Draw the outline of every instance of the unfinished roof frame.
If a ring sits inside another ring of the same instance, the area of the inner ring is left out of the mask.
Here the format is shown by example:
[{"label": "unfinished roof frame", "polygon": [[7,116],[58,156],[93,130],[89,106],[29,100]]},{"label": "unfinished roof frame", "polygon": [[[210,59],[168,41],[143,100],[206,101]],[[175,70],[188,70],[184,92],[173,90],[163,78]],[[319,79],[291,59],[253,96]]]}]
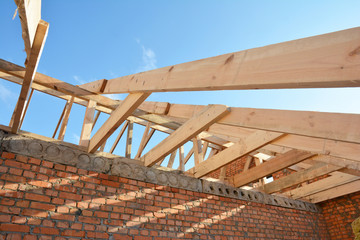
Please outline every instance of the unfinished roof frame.
[{"label": "unfinished roof frame", "polygon": [[[0,78],[22,85],[21,92],[9,127],[1,126],[6,129],[10,128],[12,132],[22,134],[21,127],[31,94],[35,90],[66,100],[66,105],[54,132],[53,139],[60,125],[58,140],[63,141],[72,104],[78,104],[86,107],[79,148],[92,152],[103,150],[107,140],[121,124],[125,123],[110,152],[113,152],[124,132],[128,128],[126,153],[127,157],[131,156],[132,123],[146,126],[139,148],[134,158],[140,160],[146,167],[161,163],[165,157],[170,156],[168,167],[172,168],[178,150],[179,170],[184,171],[184,166],[194,153],[195,166],[186,173],[201,179],[216,170],[221,169],[220,179],[236,187],[244,186],[285,168],[290,168],[297,171],[287,177],[259,187],[258,190],[276,194],[280,193],[295,198],[318,202],[360,190],[357,186],[360,176],[360,115],[318,112],[243,108],[220,105],[187,105],[144,101],[153,92],[259,89],[320,88],[347,87],[360,87],[360,27],[223,55],[180,64],[108,80],[103,79],[77,86],[62,81],[36,72],[46,38],[49,24],[41,19],[41,1],[30,1],[31,4],[25,4],[25,0],[15,0],[19,10],[25,49],[27,56],[24,68],[0,58]],[[247,157],[246,167],[242,173],[226,178],[226,165],[242,157]],[[167,138],[145,154],[141,154],[156,130],[170,134]],[[258,152],[273,156],[257,166],[249,168],[251,160]],[[92,137],[90,137],[97,119],[101,112],[109,114],[109,118]],[[129,93],[128,97],[123,101],[113,100],[100,94]],[[193,142],[193,148],[185,155],[183,145],[188,142]],[[324,177],[320,180],[309,184],[302,183],[318,177]],[[295,185],[299,187],[289,190],[284,190]],[[211,149],[206,160],[207,149]]]}]

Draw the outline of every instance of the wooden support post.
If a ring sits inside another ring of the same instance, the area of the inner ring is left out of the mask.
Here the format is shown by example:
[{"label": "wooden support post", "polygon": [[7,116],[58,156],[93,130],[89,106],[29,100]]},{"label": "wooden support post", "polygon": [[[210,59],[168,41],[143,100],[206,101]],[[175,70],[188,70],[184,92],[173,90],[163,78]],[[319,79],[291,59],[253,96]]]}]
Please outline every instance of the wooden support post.
[{"label": "wooden support post", "polygon": [[22,115],[19,127],[20,130],[22,126],[22,125],[28,109],[31,99],[33,95],[34,89],[32,88],[29,95],[28,100],[27,99],[25,109]]},{"label": "wooden support post", "polygon": [[226,177],[227,166],[225,166],[220,169],[219,179],[222,181],[224,181]]},{"label": "wooden support post", "polygon": [[176,155],[177,150],[175,150],[175,151],[171,153],[168,163],[167,167],[170,168],[172,168]]},{"label": "wooden support post", "polygon": [[207,151],[209,143],[210,142],[204,141],[202,148],[202,160],[203,162],[206,156]]},{"label": "wooden support post", "polygon": [[202,145],[201,141],[198,137],[194,137],[192,141],[193,141],[194,155],[194,163],[196,167],[199,163],[203,162],[202,153]]},{"label": "wooden support post", "polygon": [[127,134],[126,146],[125,155],[126,158],[131,158],[132,141],[133,135],[133,122],[130,121],[128,125]]},{"label": "wooden support post", "polygon": [[262,188],[265,192],[269,194],[280,191],[291,186],[302,183],[309,180],[322,176],[341,169],[342,167],[325,163],[320,162],[307,169],[305,169],[301,171],[295,172],[289,175],[264,185]]},{"label": "wooden support post", "polygon": [[91,135],[91,132],[93,128],[94,122],[94,115],[96,106],[96,102],[92,100],[91,99],[88,103],[85,114],[84,118],[84,122],[82,128],[79,144],[81,146],[88,147]]},{"label": "wooden support post", "polygon": [[180,146],[179,149],[179,168],[177,168],[181,171],[185,171],[185,167],[184,154],[184,146]]},{"label": "wooden support post", "polygon": [[136,155],[135,155],[134,159],[139,159],[144,148],[145,142],[149,133],[150,128],[151,124],[149,121],[146,125],[141,141]]},{"label": "wooden support post", "polygon": [[100,147],[99,151],[101,152],[105,152],[104,151],[106,144],[107,141],[105,141]]},{"label": "wooden support post", "polygon": [[88,152],[94,153],[106,140],[133,112],[151,93],[130,93],[122,103],[115,109],[107,120],[102,126],[94,135],[90,141]]},{"label": "wooden support post", "polygon": [[253,159],[253,157],[251,156],[247,156],[247,157],[244,167],[243,172],[247,171],[249,169],[251,162]]},{"label": "wooden support post", "polygon": [[44,46],[48,31],[49,24],[46,22],[41,20],[38,24],[33,43],[31,47],[30,55],[26,66],[26,70],[19,97],[16,109],[15,110],[14,119],[11,128],[11,133],[17,133],[20,125],[20,121],[24,111],[24,107],[25,103],[28,98],[30,88],[36,72],[40,58],[42,50]]},{"label": "wooden support post", "polygon": [[72,106],[74,102],[74,97],[71,97],[71,98],[68,102],[66,106],[66,108],[62,122],[59,132],[58,139],[62,141],[64,140],[65,133],[66,131],[67,125],[71,110]]},{"label": "wooden support post", "polygon": [[235,187],[239,187],[245,185],[261,178],[288,167],[300,162],[313,156],[314,154],[297,150],[292,150],[288,152],[278,156],[256,167],[252,168],[245,172],[240,173],[233,176],[233,180]]},{"label": "wooden support post", "polygon": [[52,138],[55,138],[57,131],[62,121],[68,105],[69,103],[69,102],[68,100],[65,104],[65,105],[61,114],[59,120],[52,136]]},{"label": "wooden support post", "polygon": [[129,123],[128,119],[124,124],[117,137],[110,150],[110,153],[113,153],[121,138],[127,128],[127,127]]},{"label": "wooden support post", "polygon": [[277,139],[283,136],[285,134],[270,132],[257,131],[243,140],[220,152],[214,156],[201,163],[197,166],[195,166],[195,172],[194,176],[198,178],[206,175],[211,172],[216,170],[223,166],[224,166],[243,156],[247,155],[248,153],[252,152]]},{"label": "wooden support post", "polygon": [[172,152],[201,132],[215,122],[227,114],[230,110],[227,106],[221,105],[210,105],[203,110],[176,130],[173,133],[143,156],[142,159],[146,166],[151,166],[162,159],[164,157]]}]

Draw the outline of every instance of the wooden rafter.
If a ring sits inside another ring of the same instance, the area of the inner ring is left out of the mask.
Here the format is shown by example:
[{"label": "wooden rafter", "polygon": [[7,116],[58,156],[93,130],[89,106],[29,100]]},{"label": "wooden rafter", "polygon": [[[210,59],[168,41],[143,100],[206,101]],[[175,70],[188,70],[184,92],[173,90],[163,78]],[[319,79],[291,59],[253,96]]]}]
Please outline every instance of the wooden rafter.
[{"label": "wooden rafter", "polygon": [[240,173],[233,176],[233,182],[236,187],[239,187],[247,184],[281,170],[297,163],[314,156],[314,154],[306,152],[296,150],[292,150],[284,154],[278,156],[256,167],[252,168],[245,172]]},{"label": "wooden rafter", "polygon": [[34,38],[33,44],[32,44],[26,67],[24,78],[21,89],[20,94],[17,105],[15,110],[14,119],[11,128],[13,133],[17,133],[23,113],[25,104],[28,98],[30,88],[36,72],[40,58],[42,50],[44,46],[48,31],[49,24],[41,19],[37,26],[36,32]]},{"label": "wooden rafter", "polygon": [[359,67],[360,61],[357,56],[360,38],[360,27],[331,33],[247,50],[176,65],[130,75],[109,80],[103,93],[151,92],[176,91],[228,90],[241,89],[267,89],[300,88],[359,87]]},{"label": "wooden rafter", "polygon": [[226,106],[222,105],[210,105],[203,110],[180,127],[164,140],[152,149],[146,154],[141,158],[146,166],[151,166],[172,152],[176,149],[208,127],[215,122],[229,113],[230,109]]},{"label": "wooden rafter", "polygon": [[307,196],[315,194],[344,184],[355,181],[360,179],[360,177],[347,174],[338,172],[337,172],[332,174],[332,175],[328,177],[314,182],[300,187],[295,189],[293,189],[283,193],[284,194],[295,199],[303,198]]},{"label": "wooden rafter", "polygon": [[129,125],[129,121],[126,121],[120,131],[112,146],[110,150],[110,153],[113,153],[120,140],[128,126]]},{"label": "wooden rafter", "polygon": [[129,94],[126,98],[112,113],[105,123],[102,126],[94,135],[90,141],[88,152],[94,153],[106,140],[133,112],[150,94],[146,93],[132,93],[134,94]]},{"label": "wooden rafter", "polygon": [[338,170],[342,168],[338,166],[324,163],[321,162],[316,164],[309,168],[301,171],[296,172],[269,183],[261,187],[263,191],[270,194],[271,193],[278,192],[284,189],[304,182],[330,173]]},{"label": "wooden rafter", "polygon": [[243,156],[244,156],[253,151],[260,148],[265,145],[285,135],[281,133],[276,133],[264,132],[266,133],[260,132],[256,132],[246,138],[245,139],[222,151],[212,157],[201,163],[197,166],[195,166],[194,173],[195,177],[202,177],[230,163]]},{"label": "wooden rafter", "polygon": [[167,167],[169,168],[173,168],[171,167],[173,166],[177,151],[176,149],[175,151],[171,153],[168,163]]}]

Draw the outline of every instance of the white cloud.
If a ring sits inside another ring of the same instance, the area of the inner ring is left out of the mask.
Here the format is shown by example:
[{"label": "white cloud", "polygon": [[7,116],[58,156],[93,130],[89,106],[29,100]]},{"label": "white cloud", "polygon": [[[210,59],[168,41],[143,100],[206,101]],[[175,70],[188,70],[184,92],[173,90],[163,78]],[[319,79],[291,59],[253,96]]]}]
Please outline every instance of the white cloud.
[{"label": "white cloud", "polygon": [[74,133],[73,132],[73,136],[72,136],[75,143],[78,144],[80,140],[80,136]]},{"label": "white cloud", "polygon": [[135,39],[142,49],[142,64],[138,69],[139,72],[151,70],[157,68],[156,65],[157,61],[155,52],[150,48],[146,48],[143,44],[141,44],[139,39]]},{"label": "white cloud", "polygon": [[12,91],[0,83],[0,99],[4,102],[9,102],[9,99],[15,94]]},{"label": "white cloud", "polygon": [[80,76],[74,75],[73,77],[75,81],[79,83],[79,84],[83,84],[88,83],[79,77]]}]

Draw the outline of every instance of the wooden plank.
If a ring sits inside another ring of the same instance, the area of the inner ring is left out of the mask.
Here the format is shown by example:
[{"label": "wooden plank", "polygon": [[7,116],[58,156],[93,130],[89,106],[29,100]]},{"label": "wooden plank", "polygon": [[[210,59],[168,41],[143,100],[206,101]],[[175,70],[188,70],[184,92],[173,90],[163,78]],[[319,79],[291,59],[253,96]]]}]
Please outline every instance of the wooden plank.
[{"label": "wooden plank", "polygon": [[90,141],[88,152],[94,153],[106,140],[133,112],[150,94],[138,93],[134,93],[128,95],[124,101],[115,109],[107,120],[97,132],[93,136]]},{"label": "wooden plank", "polygon": [[278,192],[284,189],[304,182],[313,179],[330,173],[338,170],[342,168],[338,166],[324,163],[318,163],[307,169],[305,169],[301,171],[295,172],[287,176],[285,176],[279,179],[264,185],[261,189],[266,193],[270,194],[276,192]]},{"label": "wooden plank", "polygon": [[201,163],[197,166],[195,166],[195,171],[194,176],[198,178],[202,177],[232,162],[241,157],[246,155],[251,152],[285,135],[281,133],[275,133],[259,131],[254,133],[240,141],[236,143],[232,146],[220,152],[209,159]]},{"label": "wooden plank", "polygon": [[96,106],[96,102],[91,100],[88,103],[85,113],[84,120],[81,133],[79,144],[81,146],[88,147],[91,136],[91,132],[93,128],[94,122],[94,115]]},{"label": "wooden plank", "polygon": [[126,147],[125,152],[125,157],[131,159],[132,140],[133,136],[133,122],[129,121],[128,127],[127,130]]},{"label": "wooden plank", "polygon": [[196,167],[199,163],[203,162],[202,153],[202,145],[201,140],[197,137],[196,137],[192,139],[194,152],[194,163]]},{"label": "wooden plank", "polygon": [[234,90],[239,89],[272,89],[295,88],[318,88],[341,87],[359,87],[360,60],[357,56],[360,38],[360,27],[307,38],[295,40],[218,56],[180,64],[130,75],[109,80],[104,93],[151,92],[182,91]]},{"label": "wooden plank", "polygon": [[191,148],[184,159],[184,164],[186,164],[194,153],[194,148],[195,147]]},{"label": "wooden plank", "polygon": [[317,203],[332,199],[338,197],[360,191],[360,180],[357,180],[352,182],[323,191],[309,196],[304,198],[307,200],[313,203]]},{"label": "wooden plank", "polygon": [[[297,135],[322,138],[356,143],[360,143],[360,114],[331,113],[323,112],[299,111],[265,109],[243,108],[233,107],[231,113],[209,128],[209,132],[214,134],[218,133],[232,136],[236,135],[243,134],[252,129],[280,132]],[[193,113],[204,107],[200,105],[171,104],[167,116],[172,117],[173,121],[177,119],[188,119],[192,117]]]},{"label": "wooden plank", "polygon": [[110,153],[113,153],[121,138],[128,126],[129,122],[130,121],[126,121],[123,126],[114,142],[110,150]]},{"label": "wooden plank", "polygon": [[252,160],[253,160],[253,157],[251,156],[247,156],[247,157],[244,167],[243,172],[247,171],[248,170]]},{"label": "wooden plank", "polygon": [[314,154],[301,151],[297,150],[292,150],[284,154],[278,156],[256,167],[252,168],[245,172],[240,173],[233,176],[233,180],[235,187],[239,187],[245,185],[261,178],[288,167],[300,162],[313,156]]},{"label": "wooden plank", "polygon": [[74,101],[74,97],[72,97],[67,103],[66,108],[62,122],[59,132],[58,139],[59,140],[63,141],[64,139],[65,134],[71,110]]},{"label": "wooden plank", "polygon": [[175,151],[171,153],[168,163],[167,167],[170,168],[174,167],[173,166],[173,165],[176,155],[177,150],[175,150]]},{"label": "wooden plank", "polygon": [[22,28],[22,36],[24,41],[25,49],[25,50],[27,54],[27,60],[29,60],[31,49],[34,43],[38,24],[41,18],[41,0],[33,1],[35,0],[15,0],[15,2],[18,8],[18,12]]},{"label": "wooden plank", "polygon": [[155,130],[153,127],[149,132],[143,144],[142,146],[141,144],[141,149],[139,149],[139,154],[138,158],[135,159],[139,159],[143,151],[147,145],[151,138],[155,132]]},{"label": "wooden plank", "polygon": [[202,146],[202,156],[201,156],[203,160],[205,159],[209,144],[209,142],[205,141],[204,142]]},{"label": "wooden plank", "polygon": [[146,166],[152,166],[162,158],[166,156],[201,132],[212,124],[217,121],[224,116],[229,113],[230,109],[226,106],[222,105],[210,105],[202,111],[197,115],[189,120],[175,131],[173,133],[143,156],[142,159]]},{"label": "wooden plank", "polygon": [[226,177],[227,166],[223,166],[225,167],[220,168],[219,180],[224,181]]},{"label": "wooden plank", "polygon": [[25,103],[28,98],[30,88],[36,72],[42,51],[44,46],[48,31],[49,24],[46,22],[41,20],[38,25],[34,39],[31,49],[27,64],[23,83],[21,89],[16,109],[15,110],[14,120],[12,126],[12,133],[17,133],[20,123],[21,118],[23,114],[24,108]]},{"label": "wooden plank", "polygon": [[90,130],[93,130],[95,126],[95,124],[96,124],[99,117],[101,113],[101,111],[97,111],[96,115],[95,115],[93,124],[92,125],[92,129]]},{"label": "wooden plank", "polygon": [[151,124],[149,121],[146,125],[141,141],[139,145],[139,147],[137,153],[134,158],[135,159],[139,159],[144,148],[145,144],[145,142],[149,133],[150,128]]},{"label": "wooden plank", "polygon": [[293,189],[283,193],[283,194],[295,199],[303,198],[310,195],[323,191],[342,185],[360,179],[360,177],[347,174],[338,172],[331,174],[333,175],[315,182],[314,182],[295,189]]},{"label": "wooden plank", "polygon": [[62,112],[60,116],[59,120],[52,136],[52,138],[55,138],[57,131],[62,121],[68,105],[69,103],[70,102],[66,102]]},{"label": "wooden plank", "polygon": [[21,130],[22,125],[26,115],[27,111],[33,95],[34,90],[32,87],[28,98],[26,102],[25,108],[21,118],[19,127]]},{"label": "wooden plank", "polygon": [[180,146],[179,149],[179,165],[178,169],[181,171],[185,171],[185,166],[184,151],[184,146]]}]

